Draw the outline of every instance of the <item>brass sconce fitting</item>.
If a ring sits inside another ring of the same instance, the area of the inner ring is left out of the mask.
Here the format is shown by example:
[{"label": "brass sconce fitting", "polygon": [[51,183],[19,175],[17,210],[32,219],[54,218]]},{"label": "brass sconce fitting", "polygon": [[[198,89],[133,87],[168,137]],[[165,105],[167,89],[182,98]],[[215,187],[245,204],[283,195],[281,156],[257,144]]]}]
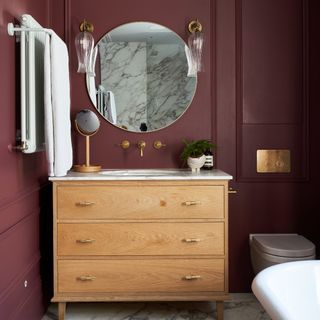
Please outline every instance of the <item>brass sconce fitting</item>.
[{"label": "brass sconce fitting", "polygon": [[154,141],[153,145],[155,149],[159,150],[160,149],[167,146],[165,145],[167,144],[163,144],[160,140],[155,140],[157,141]]},{"label": "brass sconce fitting", "polygon": [[143,157],[144,150],[146,146],[146,142],[142,140],[140,140],[137,145],[137,146],[140,150],[140,156]]},{"label": "brass sconce fitting", "polygon": [[94,29],[94,28],[93,24],[89,22],[84,19],[82,23],[80,24],[79,28],[81,32],[82,32],[86,31],[92,33]]},{"label": "brass sconce fitting", "polygon": [[130,146],[130,142],[127,140],[123,140],[119,145],[121,148],[125,150],[129,148]]},{"label": "brass sconce fitting", "polygon": [[201,23],[200,23],[198,19],[197,20],[193,20],[189,23],[188,28],[189,32],[192,33],[198,32],[202,32],[203,28]]}]

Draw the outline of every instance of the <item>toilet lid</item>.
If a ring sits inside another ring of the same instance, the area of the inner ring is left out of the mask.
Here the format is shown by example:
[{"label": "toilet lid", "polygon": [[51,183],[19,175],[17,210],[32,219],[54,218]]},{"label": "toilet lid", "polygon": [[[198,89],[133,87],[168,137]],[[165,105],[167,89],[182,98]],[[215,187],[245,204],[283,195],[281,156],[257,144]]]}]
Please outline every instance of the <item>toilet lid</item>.
[{"label": "toilet lid", "polygon": [[302,236],[295,234],[272,234],[268,235],[254,235],[252,239],[252,244],[256,246],[260,250],[266,253],[278,256],[287,257],[304,257],[311,256],[315,254],[315,246],[313,243]]}]

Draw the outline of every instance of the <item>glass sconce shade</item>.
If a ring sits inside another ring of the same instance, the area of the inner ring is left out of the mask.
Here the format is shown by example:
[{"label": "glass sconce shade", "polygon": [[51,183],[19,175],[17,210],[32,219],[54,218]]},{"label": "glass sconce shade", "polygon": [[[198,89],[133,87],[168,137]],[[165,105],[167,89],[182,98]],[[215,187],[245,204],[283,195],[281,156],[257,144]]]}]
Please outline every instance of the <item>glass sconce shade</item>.
[{"label": "glass sconce shade", "polygon": [[75,38],[75,45],[77,53],[78,61],[78,68],[77,72],[80,73],[91,73],[94,71],[93,68],[93,55],[94,39],[91,33],[87,31],[83,31],[79,33],[78,33],[76,37]]},{"label": "glass sconce shade", "polygon": [[197,31],[196,32],[192,32],[189,36],[188,40],[188,44],[191,54],[191,58],[193,65],[194,69],[198,72],[203,71],[202,52],[203,50],[204,36],[203,32]]}]

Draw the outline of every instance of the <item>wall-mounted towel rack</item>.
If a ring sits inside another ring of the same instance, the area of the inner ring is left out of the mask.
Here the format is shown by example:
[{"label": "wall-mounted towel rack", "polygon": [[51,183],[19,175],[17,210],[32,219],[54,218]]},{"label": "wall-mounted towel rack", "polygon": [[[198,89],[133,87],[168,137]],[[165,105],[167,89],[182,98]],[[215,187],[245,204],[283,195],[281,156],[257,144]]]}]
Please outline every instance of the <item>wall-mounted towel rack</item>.
[{"label": "wall-mounted towel rack", "polygon": [[20,42],[20,62],[21,118],[21,145],[13,148],[20,150],[25,153],[32,153],[44,150],[44,94],[43,81],[44,77],[43,70],[45,35],[52,35],[52,30],[44,28],[29,15],[24,15],[20,17],[21,26],[15,26],[10,22],[7,27],[8,34],[11,36],[18,35]]}]

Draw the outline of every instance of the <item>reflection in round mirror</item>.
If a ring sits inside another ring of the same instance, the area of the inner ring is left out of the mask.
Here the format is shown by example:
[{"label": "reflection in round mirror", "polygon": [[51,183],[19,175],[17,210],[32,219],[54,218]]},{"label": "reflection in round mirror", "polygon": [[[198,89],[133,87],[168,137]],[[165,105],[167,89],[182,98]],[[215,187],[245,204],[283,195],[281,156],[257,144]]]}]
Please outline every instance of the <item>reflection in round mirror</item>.
[{"label": "reflection in round mirror", "polygon": [[95,54],[97,58],[95,66],[95,75],[87,75],[87,87],[89,95],[94,105],[102,116],[111,123],[120,128],[134,132],[149,132],[163,128],[174,122],[186,111],[192,100],[196,89],[197,77],[191,65],[189,49],[183,40],[175,33],[169,29],[158,24],[146,22],[133,22],[118,27],[105,34],[97,44],[95,48]]},{"label": "reflection in round mirror", "polygon": [[100,122],[97,115],[93,112],[91,110],[85,109],[77,113],[76,117],[75,119],[77,128],[80,133],[84,135],[92,135],[96,133],[100,126]]}]

